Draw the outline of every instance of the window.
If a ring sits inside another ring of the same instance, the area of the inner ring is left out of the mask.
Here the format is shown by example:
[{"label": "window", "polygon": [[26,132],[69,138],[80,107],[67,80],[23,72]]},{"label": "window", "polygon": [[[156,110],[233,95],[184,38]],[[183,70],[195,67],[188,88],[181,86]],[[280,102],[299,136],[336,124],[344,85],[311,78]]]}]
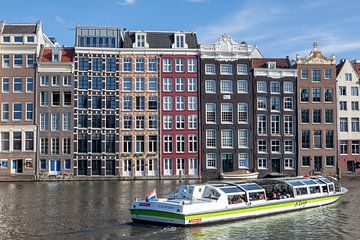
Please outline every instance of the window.
[{"label": "window", "polygon": [[106,77],[106,90],[115,90],[116,85],[115,81],[115,77]]},{"label": "window", "polygon": [[221,130],[221,147],[224,148],[233,148],[233,131],[229,129],[223,129],[225,130]]},{"label": "window", "polygon": [[106,96],[106,103],[105,105],[106,109],[115,109],[115,96]]},{"label": "window", "polygon": [[82,71],[88,71],[89,69],[89,65],[88,63],[89,61],[87,57],[80,57],[79,60],[79,70]]},{"label": "window", "polygon": [[13,150],[16,151],[21,151],[22,149],[22,132],[15,131],[14,133],[13,131]]},{"label": "window", "polygon": [[59,106],[61,105],[60,96],[60,92],[52,92],[52,106]]},{"label": "window", "polygon": [[34,65],[34,55],[32,54],[28,54],[26,55],[27,59],[27,67],[28,67],[32,68]]},{"label": "window", "polygon": [[32,120],[33,118],[33,103],[28,103],[30,102],[26,103],[26,120]]},{"label": "window", "polygon": [[23,37],[21,36],[15,36],[14,38],[14,42],[17,43],[23,43]]},{"label": "window", "polygon": [[332,109],[326,109],[325,112],[325,123],[334,123],[334,114]]},{"label": "window", "polygon": [[293,98],[291,97],[284,97],[284,110],[292,110],[294,109],[293,102]]},{"label": "window", "polygon": [[324,79],[330,79],[331,77],[331,69],[325,69],[324,72]]},{"label": "window", "polygon": [[274,94],[280,94],[280,82],[271,82],[271,93]]},{"label": "window", "polygon": [[135,91],[139,92],[143,92],[145,88],[144,85],[145,87],[144,82],[144,78],[142,77],[138,77],[140,78],[136,78],[136,84],[135,84],[136,86]]},{"label": "window", "polygon": [[353,140],[352,143],[352,154],[360,154],[360,141],[358,140]]},{"label": "window", "polygon": [[106,71],[109,72],[115,72],[116,70],[116,59],[114,58],[106,58]]},{"label": "window", "polygon": [[54,131],[59,131],[60,129],[60,113],[51,113],[51,130]]},{"label": "window", "polygon": [[268,92],[267,91],[267,87],[266,82],[262,81],[258,81],[260,82],[257,82],[257,92],[264,93]]},{"label": "window", "polygon": [[92,70],[95,71],[102,71],[102,59],[100,58],[93,58],[92,61]]},{"label": "window", "polygon": [[267,108],[267,97],[265,97],[259,96],[257,99],[257,106],[258,110],[266,110]]},{"label": "window", "polygon": [[155,115],[151,115],[149,116],[148,117],[148,128],[151,129],[157,129],[157,116]]},{"label": "window", "polygon": [[314,109],[313,112],[313,123],[321,123],[321,109]]},{"label": "window", "polygon": [[216,123],[216,104],[212,103],[206,103],[205,107],[206,111],[206,123]]},{"label": "window", "polygon": [[215,75],[216,71],[215,70],[215,64],[205,64],[205,74],[210,75]]},{"label": "window", "polygon": [[13,120],[16,121],[21,120],[22,118],[22,104],[20,103],[13,103]]},{"label": "window", "polygon": [[238,132],[238,147],[241,148],[247,148],[249,147],[248,130],[246,129],[239,129]]},{"label": "window", "polygon": [[181,153],[185,152],[185,136],[183,135],[176,135],[176,151],[177,153]]},{"label": "window", "polygon": [[92,89],[95,90],[102,90],[102,78],[100,77],[92,77]]},{"label": "window", "polygon": [[316,69],[315,69],[313,70],[312,71],[312,82],[320,82],[321,76],[321,71]]},{"label": "window", "polygon": [[149,59],[148,60],[148,67],[147,71],[150,72],[156,72],[157,70],[157,59],[153,58]]},{"label": "window", "polygon": [[357,87],[351,87],[351,96],[359,96],[359,88]]},{"label": "window", "polygon": [[220,64],[220,74],[225,75],[231,75],[232,73],[232,65],[230,64]]},{"label": "window", "polygon": [[280,110],[280,97],[272,97],[270,98],[271,106],[271,111],[274,112],[279,112]]},{"label": "window", "polygon": [[148,110],[157,110],[158,100],[157,96],[149,96],[148,99]]},{"label": "window", "polygon": [[326,166],[334,166],[335,164],[334,156],[326,156]]},{"label": "window", "polygon": [[358,132],[360,131],[359,118],[351,118],[352,130],[352,132]]},{"label": "window", "polygon": [[330,130],[331,131],[326,131],[325,136],[326,134],[326,148],[334,148],[334,131]]},{"label": "window", "polygon": [[321,130],[314,130],[314,148],[321,148],[322,146],[322,134]]},{"label": "window", "polygon": [[132,136],[124,136],[123,139],[123,152],[126,153],[131,153],[132,151]]},{"label": "window", "polygon": [[33,43],[35,41],[35,37],[33,36],[27,36],[27,42],[29,43]]},{"label": "window", "polygon": [[216,81],[214,80],[206,80],[205,83],[205,92],[208,93],[216,93]]},{"label": "window", "polygon": [[63,95],[63,106],[72,106],[71,95],[72,95],[71,92],[64,92]]},{"label": "window", "polygon": [[25,151],[34,151],[34,132],[25,132]]},{"label": "window", "polygon": [[105,152],[110,153],[115,153],[115,134],[106,134],[105,141],[106,141],[105,146]]},{"label": "window", "polygon": [[185,97],[180,96],[176,96],[176,110],[185,110]]},{"label": "window", "polygon": [[310,120],[309,110],[307,109],[305,110],[301,110],[301,122],[304,123],[308,123],[310,122],[309,118]]},{"label": "window", "polygon": [[346,86],[339,86],[339,95],[342,96],[346,96]]},{"label": "window", "polygon": [[123,91],[126,92],[131,92],[132,90],[132,79],[131,77],[127,77],[123,79]]},{"label": "window", "polygon": [[233,105],[230,103],[222,103],[221,106],[221,122],[224,123],[232,123],[233,121]]},{"label": "window", "polygon": [[292,135],[294,132],[294,128],[293,124],[294,126],[293,116],[291,115],[285,115],[284,118],[284,134],[288,135]]},{"label": "window", "polygon": [[172,78],[163,78],[163,91],[167,92],[171,92],[172,90]]},{"label": "window", "polygon": [[185,66],[184,62],[184,59],[180,58],[176,58],[175,61],[175,71],[178,72],[184,72],[184,64]]},{"label": "window", "polygon": [[72,81],[72,77],[70,76],[63,76],[63,85],[66,86],[71,86]]},{"label": "window", "polygon": [[224,94],[229,94],[233,93],[233,89],[232,82],[231,80],[221,80],[220,84],[221,86],[221,93]]},{"label": "window", "polygon": [[163,72],[172,72],[172,59],[170,58],[164,58],[163,61]]},{"label": "window", "polygon": [[2,92],[5,93],[9,93],[10,86],[10,82],[9,78],[2,78]]},{"label": "window", "polygon": [[267,160],[264,158],[259,158],[258,161],[258,169],[267,169]]},{"label": "window", "polygon": [[71,154],[71,139],[69,138],[63,138],[63,154]]},{"label": "window", "polygon": [[262,114],[257,116],[257,130],[259,135],[262,135],[267,134],[267,116]]},{"label": "window", "polygon": [[325,88],[324,91],[325,98],[325,102],[332,102],[333,100],[333,89],[331,88]]},{"label": "window", "polygon": [[310,132],[309,130],[306,130],[302,131],[301,138],[302,136],[302,148],[310,148]]},{"label": "window", "polygon": [[94,113],[92,116],[92,128],[101,128],[102,126],[102,116],[99,114]]},{"label": "window", "polygon": [[3,56],[3,60],[2,65],[4,68],[9,68],[10,66],[10,55],[6,54],[1,55]]},{"label": "window", "polygon": [[123,72],[131,72],[132,70],[132,59],[130,58],[124,58],[123,61]]},{"label": "window", "polygon": [[71,169],[71,159],[65,159],[65,164],[64,168],[68,170]]},{"label": "window", "polygon": [[345,73],[345,81],[352,81],[352,74],[350,73]]},{"label": "window", "polygon": [[79,77],[78,88],[81,89],[88,89],[88,76],[84,75],[80,76]]},{"label": "window", "polygon": [[347,140],[340,140],[340,154],[348,154],[348,144]]},{"label": "window", "polygon": [[192,153],[198,152],[198,138],[197,140],[198,136],[196,135],[189,135],[188,138],[188,151]]},{"label": "window", "polygon": [[131,111],[132,109],[132,97],[130,96],[124,96],[123,99],[123,110],[126,111]]},{"label": "window", "polygon": [[340,101],[340,110],[342,110],[346,111],[347,109],[347,102],[345,101]]},{"label": "window", "polygon": [[191,92],[196,92],[197,90],[197,78],[188,78],[188,91]]},{"label": "window", "polygon": [[157,136],[149,136],[148,143],[148,152],[151,153],[156,153],[157,151],[157,145],[158,139],[157,141]]},{"label": "window", "polygon": [[13,92],[16,93],[21,93],[22,91],[22,78],[17,78],[17,77],[13,79]]},{"label": "window", "polygon": [[172,102],[172,97],[170,96],[167,96],[163,97],[163,110],[170,110],[168,111],[172,110],[173,107],[171,106],[173,105]]},{"label": "window", "polygon": [[148,80],[148,91],[151,92],[156,92],[157,90],[157,78],[155,77],[149,77]]},{"label": "window", "polygon": [[340,118],[340,132],[348,132],[348,119],[346,118]]},{"label": "window", "polygon": [[139,111],[144,111],[145,109],[145,97],[143,96],[136,96],[136,110]]},{"label": "window", "polygon": [[287,153],[293,153],[294,148],[293,144],[294,145],[292,140],[284,140],[284,152]]},{"label": "window", "polygon": [[248,121],[248,104],[246,103],[238,103],[238,123],[247,123]]},{"label": "window", "polygon": [[271,152],[274,153],[280,153],[280,141],[278,140],[271,140]]},{"label": "window", "polygon": [[131,130],[132,128],[132,116],[130,115],[127,115],[123,116],[123,129],[126,130]]},{"label": "window", "polygon": [[188,72],[197,72],[197,59],[193,58],[189,58],[187,61],[188,67]]},{"label": "window", "polygon": [[214,129],[206,129],[206,147],[209,148],[216,148],[216,130]]},{"label": "window", "polygon": [[78,152],[81,153],[87,153],[88,151],[88,135],[85,133],[80,133],[78,136]]},{"label": "window", "polygon": [[309,92],[307,88],[303,89],[300,89],[301,94],[300,92],[301,97],[300,101],[303,102],[308,102],[309,100]]},{"label": "window", "polygon": [[171,135],[165,135],[164,138],[164,153],[172,153],[173,149],[172,135],[171,137]]},{"label": "window", "polygon": [[246,80],[238,80],[237,83],[237,92],[240,93],[248,93],[248,81]]},{"label": "window", "polygon": [[22,67],[23,63],[22,56],[21,54],[15,54],[14,57],[14,61],[13,66],[16,67]]},{"label": "window", "polygon": [[310,157],[308,156],[303,156],[302,159],[302,166],[304,166],[309,167],[310,165]]},{"label": "window", "polygon": [[170,115],[167,115],[163,116],[163,126],[164,130],[168,130],[172,129],[173,124],[172,123],[173,117]]},{"label": "window", "polygon": [[214,153],[207,153],[206,156],[206,168],[216,168],[216,154]]},{"label": "window", "polygon": [[185,116],[183,115],[176,115],[176,129],[185,129]]},{"label": "window", "polygon": [[42,154],[47,155],[48,153],[48,138],[40,138],[40,154]]},{"label": "window", "polygon": [[312,101],[315,102],[321,102],[321,92],[320,88],[313,88],[312,91]]},{"label": "window", "polygon": [[54,155],[59,155],[60,153],[60,139],[56,137],[52,137],[54,138],[51,138],[51,153]]},{"label": "window", "polygon": [[138,72],[144,72],[144,58],[137,58],[135,61],[135,71]]},{"label": "window", "polygon": [[249,154],[247,153],[239,153],[238,156],[238,166],[239,168],[243,168],[247,169],[249,166]]},{"label": "window", "polygon": [[10,36],[3,36],[3,42],[9,43],[10,41]]},{"label": "window", "polygon": [[135,143],[136,149],[135,149],[137,153],[144,152],[144,136],[136,136],[136,141]]},{"label": "window", "polygon": [[280,116],[278,115],[271,115],[271,133],[272,135],[276,135],[280,134]]},{"label": "window", "polygon": [[2,104],[1,111],[1,120],[4,121],[8,121],[9,119],[9,103],[2,103],[1,106]]},{"label": "window", "polygon": [[183,35],[174,35],[176,36],[175,40],[176,38],[176,48],[184,48],[185,46],[185,36]]},{"label": "window", "polygon": [[357,101],[352,101],[351,104],[353,112],[354,111],[359,111],[359,102]]},{"label": "window", "polygon": [[293,87],[293,83],[291,82],[284,82],[284,93],[293,93],[294,91]]},{"label": "window", "polygon": [[188,109],[189,111],[193,110],[197,110],[197,97],[195,96],[189,96],[188,99]]},{"label": "window", "polygon": [[48,129],[48,113],[40,113],[40,131],[47,131]]},{"label": "window", "polygon": [[139,47],[145,47],[145,34],[136,33],[136,46]]},{"label": "window", "polygon": [[198,127],[198,116],[196,115],[188,115],[188,129],[197,129]]},{"label": "window", "polygon": [[284,168],[287,169],[294,169],[294,160],[291,158],[285,158],[284,161]]},{"label": "window", "polygon": [[258,140],[258,152],[261,153],[266,153],[267,151],[267,141],[265,140]]},{"label": "window", "polygon": [[[51,80],[52,78],[52,86],[60,86],[60,76],[52,76]],[[87,85],[88,83],[86,82],[85,85],[86,83],[86,88],[87,90]],[[87,76],[86,77],[86,81],[87,81]]]},{"label": "window", "polygon": [[135,116],[135,128],[138,130],[145,129],[145,116]]},{"label": "window", "polygon": [[176,86],[175,91],[180,92],[185,91],[185,78],[176,78],[175,80]]},{"label": "window", "polygon": [[78,118],[78,127],[81,128],[87,128],[88,126],[88,120],[87,115],[79,115]]},{"label": "window", "polygon": [[244,75],[248,74],[248,69],[247,64],[237,64],[237,74],[240,75]]}]

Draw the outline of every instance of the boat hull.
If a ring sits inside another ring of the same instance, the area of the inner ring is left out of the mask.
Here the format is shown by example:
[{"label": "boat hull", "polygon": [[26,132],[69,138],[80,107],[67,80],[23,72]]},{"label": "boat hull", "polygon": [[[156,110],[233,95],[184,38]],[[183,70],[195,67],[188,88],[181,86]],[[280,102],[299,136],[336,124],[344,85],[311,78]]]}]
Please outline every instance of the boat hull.
[{"label": "boat hull", "polygon": [[221,211],[185,215],[187,214],[180,214],[148,209],[131,209],[131,216],[134,221],[142,221],[166,224],[179,225],[185,226],[192,225],[211,223],[251,218],[255,217],[299,210],[316,207],[333,203],[339,199],[342,195],[334,195],[309,199],[291,199],[291,201],[283,201],[279,200],[279,202],[269,204],[252,206],[250,205],[246,207],[235,209],[225,209]]}]

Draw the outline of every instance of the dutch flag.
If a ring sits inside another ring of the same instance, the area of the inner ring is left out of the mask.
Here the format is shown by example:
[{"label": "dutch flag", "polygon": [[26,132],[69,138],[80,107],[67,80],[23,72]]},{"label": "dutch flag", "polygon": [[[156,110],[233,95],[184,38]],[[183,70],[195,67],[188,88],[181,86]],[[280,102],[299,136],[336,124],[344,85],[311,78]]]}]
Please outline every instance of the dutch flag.
[{"label": "dutch flag", "polygon": [[146,196],[146,202],[149,202],[153,200],[157,199],[156,190],[155,188],[151,193]]}]

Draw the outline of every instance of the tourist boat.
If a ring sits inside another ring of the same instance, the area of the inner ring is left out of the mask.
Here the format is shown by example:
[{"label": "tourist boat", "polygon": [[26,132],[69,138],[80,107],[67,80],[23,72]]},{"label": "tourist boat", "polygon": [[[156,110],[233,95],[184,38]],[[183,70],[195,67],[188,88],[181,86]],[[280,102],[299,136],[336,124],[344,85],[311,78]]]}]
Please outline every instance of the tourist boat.
[{"label": "tourist boat", "polygon": [[238,180],[253,179],[257,179],[259,174],[259,172],[248,172],[250,171],[245,172],[233,171],[234,172],[227,173],[223,173],[221,176],[222,179],[229,180]]},{"label": "tourist boat", "polygon": [[135,200],[130,209],[132,219],[134,222],[139,221],[187,226],[191,225],[249,218],[315,207],[333,203],[349,190],[341,186],[340,182],[331,177],[298,177],[296,178],[270,179],[247,182],[210,182],[206,184],[194,185],[181,185],[166,198],[156,198],[155,192],[146,200]]}]

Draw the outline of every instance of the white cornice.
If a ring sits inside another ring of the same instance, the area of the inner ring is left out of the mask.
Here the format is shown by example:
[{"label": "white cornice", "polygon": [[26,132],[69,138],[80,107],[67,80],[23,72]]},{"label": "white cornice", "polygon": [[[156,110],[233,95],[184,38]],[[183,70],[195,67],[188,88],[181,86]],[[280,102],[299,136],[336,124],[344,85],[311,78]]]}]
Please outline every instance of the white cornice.
[{"label": "white cornice", "polygon": [[75,49],[75,53],[78,54],[82,53],[83,54],[104,54],[121,55],[125,55],[138,54],[145,55],[149,54],[154,55],[168,54],[181,55],[198,55],[198,50],[196,49],[148,49],[140,48],[142,49],[124,48],[92,48],[80,47],[76,47]]},{"label": "white cornice", "polygon": [[59,63],[47,62],[45,63],[38,63],[37,70],[37,72],[42,73],[48,72],[61,73],[73,73],[74,71],[74,64],[69,62],[65,63]]},{"label": "white cornice", "polygon": [[255,68],[254,71],[254,75],[255,77],[260,76],[268,77],[276,79],[287,77],[297,77],[297,69],[271,69],[259,68]]}]

